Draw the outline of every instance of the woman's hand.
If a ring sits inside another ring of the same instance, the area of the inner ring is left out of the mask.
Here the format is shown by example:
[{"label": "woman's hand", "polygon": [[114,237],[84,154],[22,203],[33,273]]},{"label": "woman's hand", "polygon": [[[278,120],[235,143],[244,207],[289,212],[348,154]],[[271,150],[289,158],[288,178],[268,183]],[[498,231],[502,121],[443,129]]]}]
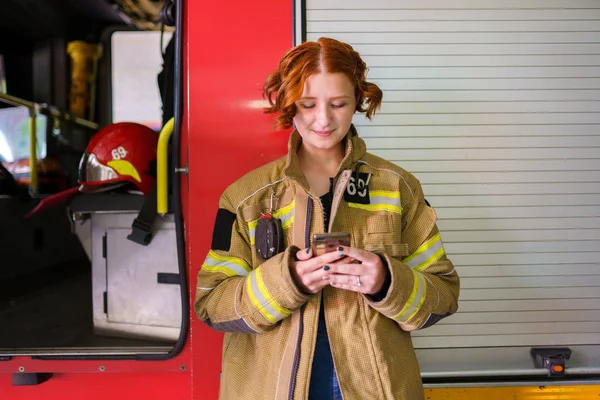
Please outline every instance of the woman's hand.
[{"label": "woman's hand", "polygon": [[325,274],[325,269],[329,269],[333,267],[332,263],[344,257],[338,252],[331,252],[313,258],[313,251],[309,248],[300,250],[296,253],[296,257],[299,261],[293,262],[290,269],[292,277],[301,291],[306,294],[313,294],[317,293],[330,283],[328,280],[329,276]]},{"label": "woman's hand", "polygon": [[[334,287],[371,295],[378,293],[382,289],[386,277],[389,272],[386,266],[378,255],[369,251],[350,247],[338,247],[337,255],[344,259],[339,262],[331,264],[329,270],[325,271],[325,275],[329,277],[328,282]],[[354,263],[350,260],[356,260],[361,262],[360,264]]]}]

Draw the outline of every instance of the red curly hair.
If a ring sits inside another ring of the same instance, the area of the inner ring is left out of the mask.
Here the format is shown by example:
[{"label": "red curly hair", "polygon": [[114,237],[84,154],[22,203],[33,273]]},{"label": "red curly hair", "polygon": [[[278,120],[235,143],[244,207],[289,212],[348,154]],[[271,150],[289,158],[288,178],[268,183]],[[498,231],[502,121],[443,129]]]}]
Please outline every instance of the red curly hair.
[{"label": "red curly hair", "polygon": [[322,37],[315,42],[305,42],[287,51],[280,61],[277,69],[267,77],[263,89],[263,98],[267,99],[270,105],[264,108],[264,112],[269,113],[282,112],[275,119],[275,129],[286,129],[292,126],[294,117],[297,112],[295,103],[302,95],[305,83],[310,75],[321,72],[336,73],[342,73],[346,75],[355,87],[356,105],[356,111],[366,113],[366,117],[370,119],[381,105],[382,99],[382,91],[377,85],[366,81],[367,66],[358,53],[348,44],[329,38]]}]

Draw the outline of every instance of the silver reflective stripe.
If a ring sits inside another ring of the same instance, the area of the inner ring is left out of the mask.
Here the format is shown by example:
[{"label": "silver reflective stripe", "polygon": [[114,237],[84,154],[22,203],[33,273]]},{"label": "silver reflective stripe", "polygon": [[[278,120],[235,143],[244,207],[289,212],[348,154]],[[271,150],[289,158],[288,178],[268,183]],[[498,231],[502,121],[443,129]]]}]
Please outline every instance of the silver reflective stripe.
[{"label": "silver reflective stripe", "polygon": [[[291,205],[281,210],[286,210],[286,212],[279,215],[278,216],[276,212],[274,216],[280,218],[280,219],[282,223],[282,227],[285,228],[289,227],[293,222],[294,218],[294,203],[291,204]],[[292,207],[289,210],[288,207]]]},{"label": "silver reflective stripe", "polygon": [[397,207],[401,207],[400,194],[399,192],[389,191],[373,190],[375,191],[370,191],[370,198],[372,204],[385,204]]},{"label": "silver reflective stripe", "polygon": [[249,276],[247,280],[247,288],[250,299],[254,305],[263,316],[271,322],[274,323],[290,315],[291,311],[278,304],[268,291],[263,281],[261,267],[257,267]]},{"label": "silver reflective stripe", "polygon": [[386,211],[401,214],[402,210],[400,197],[400,193],[397,191],[390,191],[374,190],[369,192],[370,204],[362,204],[349,202],[348,207],[363,209],[369,211]]},{"label": "silver reflective stripe", "polygon": [[408,321],[418,312],[422,305],[425,299],[426,293],[426,283],[424,277],[419,273],[413,270],[410,270],[413,272],[414,280],[413,290],[403,309],[400,312],[400,313],[393,318],[397,321],[403,323]]},{"label": "silver reflective stripe", "polygon": [[228,276],[247,276],[252,268],[242,259],[236,257],[220,256],[211,249],[208,254],[202,267],[202,270],[209,272],[222,273]]},{"label": "silver reflective stripe", "polygon": [[417,271],[422,271],[437,261],[445,252],[440,234],[438,233],[424,243],[411,255],[403,260],[401,261]]}]

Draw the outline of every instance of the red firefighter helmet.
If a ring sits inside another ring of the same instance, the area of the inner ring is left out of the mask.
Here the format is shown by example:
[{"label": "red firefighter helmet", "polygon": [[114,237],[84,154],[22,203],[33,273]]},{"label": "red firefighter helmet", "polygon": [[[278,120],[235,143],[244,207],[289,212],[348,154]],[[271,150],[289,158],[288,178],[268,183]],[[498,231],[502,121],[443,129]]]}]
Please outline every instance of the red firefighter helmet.
[{"label": "red firefighter helmet", "polygon": [[87,147],[86,152],[82,157],[79,166],[79,182],[81,186],[80,191],[95,191],[108,187],[112,188],[114,184],[131,183],[146,195],[150,192],[155,182],[156,176],[155,168],[158,134],[148,127],[137,123],[127,122],[123,122],[110,125],[100,130],[91,140]]},{"label": "red firefighter helmet", "polygon": [[78,181],[80,185],[45,198],[24,217],[27,218],[46,209],[68,201],[72,196],[80,192],[95,192],[111,190],[131,183],[144,194],[149,194],[156,180],[156,156],[158,140],[158,133],[146,126],[137,123],[127,122],[122,122],[109,125],[97,132],[90,141],[80,161]]}]

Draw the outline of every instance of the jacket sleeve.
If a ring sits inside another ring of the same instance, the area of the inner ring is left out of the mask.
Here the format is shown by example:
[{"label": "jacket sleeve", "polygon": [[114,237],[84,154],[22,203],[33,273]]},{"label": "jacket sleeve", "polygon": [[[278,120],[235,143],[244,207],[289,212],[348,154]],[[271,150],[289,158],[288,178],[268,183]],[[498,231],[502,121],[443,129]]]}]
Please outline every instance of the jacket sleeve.
[{"label": "jacket sleeve", "polygon": [[198,274],[194,307],[196,315],[207,325],[218,331],[229,332],[260,333],[268,330],[306,302],[309,296],[300,292],[289,271],[290,264],[297,249],[292,246],[259,265],[253,267],[249,230],[247,225],[225,195],[221,197],[213,234],[211,248]]},{"label": "jacket sleeve", "polygon": [[382,252],[378,252],[389,268],[391,283],[386,295],[379,301],[368,295],[366,297],[371,306],[384,315],[396,321],[403,330],[409,331],[425,328],[456,312],[458,308],[459,286],[459,278],[452,263],[446,256],[440,234],[436,225],[436,216],[434,211],[425,201],[420,183],[414,178],[416,184],[411,188],[412,200],[405,206],[402,233],[403,242],[408,244],[408,256],[396,258]]}]

